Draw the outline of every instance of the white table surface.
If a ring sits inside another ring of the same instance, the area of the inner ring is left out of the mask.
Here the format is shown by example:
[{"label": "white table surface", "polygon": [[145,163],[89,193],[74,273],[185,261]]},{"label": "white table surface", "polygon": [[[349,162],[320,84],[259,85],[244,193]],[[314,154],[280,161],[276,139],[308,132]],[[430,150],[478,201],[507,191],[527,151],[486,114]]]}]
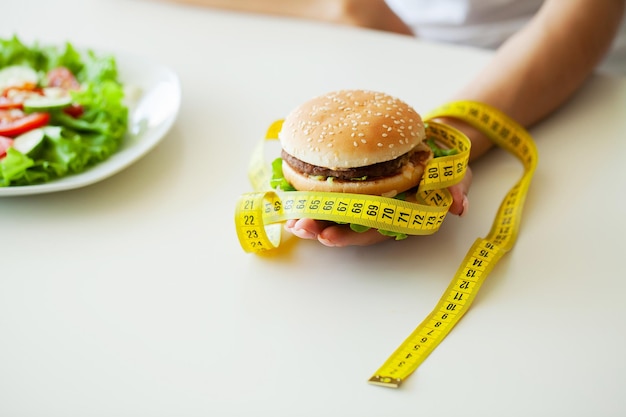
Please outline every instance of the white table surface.
[{"label": "white table surface", "polygon": [[475,164],[470,212],[463,220],[449,215],[438,234],[364,248],[328,249],[314,242],[289,239],[274,253],[263,257],[242,252],[233,224],[235,200],[250,189],[246,174],[248,158],[269,124],[311,96],[341,88],[375,88],[401,97],[423,113],[444,102],[488,60],[489,53],[423,43],[407,37],[295,21],[231,14],[167,3],[133,0],[25,0],[3,2],[0,35],[54,43],[69,41],[84,46],[140,55],[171,67],[180,77],[183,103],[176,124],[156,148],[132,166],[106,180],[84,188],[45,195],[1,198],[0,203],[0,416],[362,416],[626,416],[626,314],[625,233],[626,80],[597,75],[558,114],[532,130],[541,158],[527,201],[517,246],[496,265],[467,315],[399,390],[368,385],[367,380],[434,307],[473,241],[487,234],[500,201],[521,175],[521,164],[499,149]]}]

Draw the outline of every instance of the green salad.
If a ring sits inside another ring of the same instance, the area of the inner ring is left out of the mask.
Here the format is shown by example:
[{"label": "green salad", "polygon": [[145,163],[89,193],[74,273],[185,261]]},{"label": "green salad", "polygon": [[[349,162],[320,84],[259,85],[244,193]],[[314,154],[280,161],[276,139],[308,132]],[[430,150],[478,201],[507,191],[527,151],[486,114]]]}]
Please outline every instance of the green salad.
[{"label": "green salad", "polygon": [[53,46],[36,43],[27,45],[15,36],[9,39],[0,39],[0,187],[21,186],[45,183],[65,176],[82,172],[88,168],[105,160],[118,150],[127,131],[129,111],[124,102],[124,88],[118,77],[117,64],[113,56],[99,55],[92,51],[80,51],[68,42],[61,46]]}]

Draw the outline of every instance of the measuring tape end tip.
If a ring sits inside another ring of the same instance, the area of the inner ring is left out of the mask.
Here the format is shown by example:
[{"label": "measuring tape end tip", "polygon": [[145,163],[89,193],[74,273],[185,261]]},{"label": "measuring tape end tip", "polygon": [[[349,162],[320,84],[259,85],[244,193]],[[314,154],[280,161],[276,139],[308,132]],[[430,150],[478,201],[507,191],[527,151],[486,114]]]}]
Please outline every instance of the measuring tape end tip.
[{"label": "measuring tape end tip", "polygon": [[368,381],[369,383],[374,385],[381,386],[389,388],[399,388],[402,382],[402,380],[398,378],[384,377],[377,375],[373,375]]}]

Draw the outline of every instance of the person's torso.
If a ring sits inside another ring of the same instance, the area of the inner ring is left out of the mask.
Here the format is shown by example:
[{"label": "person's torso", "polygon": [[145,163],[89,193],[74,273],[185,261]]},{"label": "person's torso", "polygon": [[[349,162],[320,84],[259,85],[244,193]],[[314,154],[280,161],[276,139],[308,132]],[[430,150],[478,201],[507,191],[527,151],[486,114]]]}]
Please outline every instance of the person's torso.
[{"label": "person's torso", "polygon": [[458,43],[481,47],[494,48],[498,46],[507,38],[518,30],[535,14],[544,0],[387,0],[390,8],[408,24],[417,36],[426,39],[445,42]]},{"label": "person's torso", "polygon": [[[441,42],[461,44],[477,47],[495,49],[526,24],[537,12],[545,0],[386,0],[389,6],[413,31],[415,35],[423,39]],[[607,72],[626,76],[626,11],[624,19],[609,52],[599,68]]]}]

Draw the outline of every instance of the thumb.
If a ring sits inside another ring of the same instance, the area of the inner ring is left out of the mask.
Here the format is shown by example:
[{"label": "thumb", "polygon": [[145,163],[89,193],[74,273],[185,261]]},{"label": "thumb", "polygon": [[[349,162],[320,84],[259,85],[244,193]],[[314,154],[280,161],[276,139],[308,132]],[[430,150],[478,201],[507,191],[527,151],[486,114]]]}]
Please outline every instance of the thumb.
[{"label": "thumb", "polygon": [[472,181],[472,170],[468,167],[465,175],[462,180],[458,183],[452,186],[448,189],[452,196],[453,200],[449,212],[453,214],[461,216],[467,213],[469,206],[469,202],[468,195],[469,191]]}]

